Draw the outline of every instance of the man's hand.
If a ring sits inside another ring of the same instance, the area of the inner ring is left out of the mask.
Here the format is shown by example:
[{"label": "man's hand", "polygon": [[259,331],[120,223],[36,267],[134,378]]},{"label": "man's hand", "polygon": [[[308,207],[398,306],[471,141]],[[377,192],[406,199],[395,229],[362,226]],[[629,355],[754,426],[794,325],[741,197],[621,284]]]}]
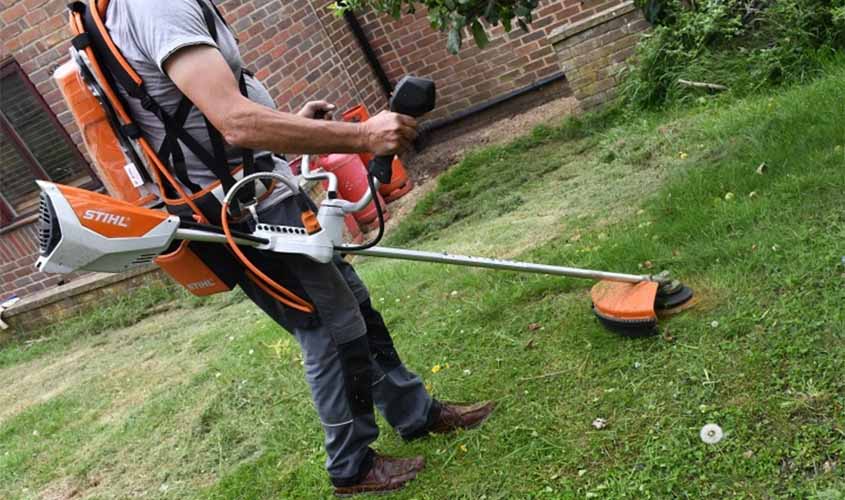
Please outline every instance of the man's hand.
[{"label": "man's hand", "polygon": [[411,149],[413,142],[417,136],[417,121],[412,117],[387,111],[383,111],[361,124],[365,143],[369,145],[368,150],[378,156],[394,155]]},{"label": "man's hand", "polygon": [[323,114],[327,120],[331,120],[331,113],[337,109],[335,105],[323,100],[316,101],[307,102],[297,114],[300,117],[312,119],[319,114]]}]

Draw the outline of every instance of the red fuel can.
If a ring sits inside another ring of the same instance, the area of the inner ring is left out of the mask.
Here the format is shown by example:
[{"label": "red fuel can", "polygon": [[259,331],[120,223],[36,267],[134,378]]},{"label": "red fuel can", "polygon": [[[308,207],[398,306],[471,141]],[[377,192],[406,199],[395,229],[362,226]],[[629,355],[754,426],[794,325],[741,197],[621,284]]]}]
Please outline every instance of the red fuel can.
[{"label": "red fuel can", "polygon": [[[367,171],[359,156],[355,154],[332,154],[319,157],[319,166],[326,170],[335,174],[338,179],[338,194],[340,198],[353,201],[361,198],[366,192],[368,188]],[[375,204],[371,202],[366,208],[354,214],[355,219],[365,229],[369,229],[377,224],[377,215]],[[379,193],[375,193],[384,208],[385,202]],[[389,214],[385,209],[384,214],[385,221],[389,218]]]},{"label": "red fuel can", "polygon": [[[400,198],[409,192],[413,187],[413,183],[407,174],[407,170],[399,158],[395,157],[392,164],[392,178],[390,183],[380,186],[379,191],[380,193],[388,203],[392,202]],[[369,119],[369,114],[364,105],[359,105],[350,109],[343,113],[343,120],[349,122],[363,122]],[[359,153],[362,162],[366,166],[373,158],[372,153]]]},{"label": "red fuel can", "polygon": [[[363,243],[364,235],[358,222],[352,214],[346,214],[344,220],[346,229],[345,236],[347,240],[355,244]],[[290,162],[289,165],[293,174],[297,176],[301,174],[301,159],[297,159]],[[318,185],[316,189],[320,193],[312,192],[310,193],[315,200],[321,199],[324,194],[323,188],[327,185],[325,183],[322,187]],[[319,163],[319,159],[315,156],[313,160]]]}]

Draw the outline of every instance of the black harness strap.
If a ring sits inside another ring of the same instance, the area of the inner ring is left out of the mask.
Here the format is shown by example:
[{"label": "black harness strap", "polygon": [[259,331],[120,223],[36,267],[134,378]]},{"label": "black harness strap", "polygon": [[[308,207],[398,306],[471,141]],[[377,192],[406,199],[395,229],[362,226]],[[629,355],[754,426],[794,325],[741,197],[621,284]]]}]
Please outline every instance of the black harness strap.
[{"label": "black harness strap", "polygon": [[[213,40],[217,43],[218,36],[215,19],[215,13],[219,14],[215,6],[213,11],[209,8],[207,4],[202,0],[197,0],[203,13],[204,19],[210,34]],[[225,25],[225,19],[224,21],[221,15],[220,18]]]},{"label": "black harness strap", "polygon": [[166,134],[158,153],[159,158],[167,164],[169,159],[175,175],[179,181],[194,193],[201,191],[201,187],[190,180],[187,172],[187,168],[183,152],[176,138],[177,131],[176,128],[183,126],[193,106],[191,102],[187,97],[183,97],[178,108],[171,124],[169,120],[162,122],[165,124]]},{"label": "black harness strap", "polygon": [[[131,97],[138,99],[144,109],[154,114],[163,123],[165,130],[165,137],[158,151],[159,158],[166,163],[170,163],[178,180],[194,193],[201,191],[201,187],[190,180],[188,173],[182,146],[186,147],[219,179],[225,193],[235,184],[225,151],[225,144],[219,131],[204,117],[213,151],[209,153],[200,143],[185,130],[184,126],[194,105],[186,96],[182,98],[174,116],[169,115],[148,92],[143,84],[137,84],[110,49],[92,17],[91,11],[80,2],[75,2],[71,8],[82,13],[86,31],[89,35],[89,39],[99,58],[108,69],[107,78],[111,78],[122,86]],[[210,7],[204,0],[197,0],[210,34],[216,42],[218,34],[214,15],[219,16],[224,25],[228,26],[215,6]],[[253,151],[243,149],[244,174],[248,175],[254,171]],[[240,90],[243,95],[247,96],[243,72],[240,76]],[[253,196],[254,191],[244,188],[243,200]]]}]

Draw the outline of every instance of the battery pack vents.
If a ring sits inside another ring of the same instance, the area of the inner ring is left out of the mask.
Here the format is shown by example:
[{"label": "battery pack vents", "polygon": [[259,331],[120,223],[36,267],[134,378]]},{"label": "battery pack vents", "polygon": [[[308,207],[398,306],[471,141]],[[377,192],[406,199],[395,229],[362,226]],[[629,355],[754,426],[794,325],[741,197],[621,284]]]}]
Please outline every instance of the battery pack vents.
[{"label": "battery pack vents", "polygon": [[45,192],[40,193],[39,210],[39,225],[38,229],[39,249],[41,256],[48,256],[56,247],[61,239],[61,230],[58,221],[55,216],[55,211],[51,201]]}]

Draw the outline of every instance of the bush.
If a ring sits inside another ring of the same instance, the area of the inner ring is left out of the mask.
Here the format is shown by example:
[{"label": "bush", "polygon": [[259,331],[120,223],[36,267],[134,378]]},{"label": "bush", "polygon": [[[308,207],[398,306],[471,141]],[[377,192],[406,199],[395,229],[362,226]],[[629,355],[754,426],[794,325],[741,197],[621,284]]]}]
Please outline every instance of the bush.
[{"label": "bush", "polygon": [[637,107],[653,107],[697,97],[696,91],[679,85],[678,80],[682,79],[726,85],[736,95],[745,95],[761,88],[804,81],[815,76],[825,61],[845,45],[845,0],[639,0],[639,5],[655,28],[639,43],[637,64],[631,67],[622,91],[624,98]]}]

